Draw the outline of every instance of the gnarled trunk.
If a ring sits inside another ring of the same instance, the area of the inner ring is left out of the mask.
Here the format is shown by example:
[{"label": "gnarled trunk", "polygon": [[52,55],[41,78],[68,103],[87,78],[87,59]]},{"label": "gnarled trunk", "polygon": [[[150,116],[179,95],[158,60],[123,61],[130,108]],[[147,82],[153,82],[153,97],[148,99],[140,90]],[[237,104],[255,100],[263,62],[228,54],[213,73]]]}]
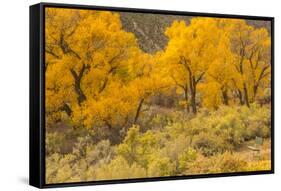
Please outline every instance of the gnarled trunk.
[{"label": "gnarled trunk", "polygon": [[81,84],[82,78],[86,69],[87,68],[85,64],[83,64],[82,68],[79,73],[78,75],[77,72],[73,69],[70,70],[72,75],[74,79],[74,88],[77,95],[77,100],[79,105],[81,105],[82,102],[86,100],[86,96],[83,91],[81,87]]}]

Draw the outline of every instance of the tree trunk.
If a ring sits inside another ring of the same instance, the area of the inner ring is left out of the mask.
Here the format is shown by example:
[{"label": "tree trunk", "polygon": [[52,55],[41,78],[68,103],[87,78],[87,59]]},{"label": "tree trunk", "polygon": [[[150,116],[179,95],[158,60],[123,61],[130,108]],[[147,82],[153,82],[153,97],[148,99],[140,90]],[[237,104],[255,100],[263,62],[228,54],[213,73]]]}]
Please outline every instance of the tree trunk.
[{"label": "tree trunk", "polygon": [[143,103],[144,102],[144,98],[141,98],[138,105],[136,113],[134,120],[134,124],[136,124],[140,114]]},{"label": "tree trunk", "polygon": [[188,95],[188,88],[186,88],[185,87],[184,92],[185,106],[186,112],[189,113],[189,108]]},{"label": "tree trunk", "polygon": [[86,65],[84,63],[82,67],[82,68],[79,73],[78,75],[74,69],[72,69],[70,70],[72,75],[74,79],[74,88],[76,93],[78,97],[77,98],[78,103],[80,106],[82,102],[86,100],[86,97],[81,87],[81,81],[83,76],[86,69]]},{"label": "tree trunk", "polygon": [[229,100],[227,92],[227,90],[222,90],[223,104],[225,105],[229,105]]},{"label": "tree trunk", "polygon": [[68,116],[71,116],[72,112],[71,108],[66,104],[64,104],[60,109],[66,112]]},{"label": "tree trunk", "polygon": [[197,113],[196,102],[196,95],[195,90],[191,95],[191,101],[192,111],[195,115]]},{"label": "tree trunk", "polygon": [[191,101],[190,101],[193,114],[196,114],[197,113],[196,102],[196,84],[197,86],[196,81],[194,76],[192,77],[190,77],[190,87]]},{"label": "tree trunk", "polygon": [[79,81],[75,83],[75,90],[78,95],[77,100],[78,100],[78,104],[81,105],[82,102],[86,100],[86,97],[81,88],[80,81]]},{"label": "tree trunk", "polygon": [[196,114],[197,113],[196,104],[196,87],[197,83],[194,76],[190,78],[190,89],[191,99],[191,103],[192,113]]},{"label": "tree trunk", "polygon": [[237,89],[238,93],[238,97],[239,99],[240,105],[244,105],[244,103],[242,94],[241,90]]},{"label": "tree trunk", "polygon": [[258,86],[260,85],[256,84],[255,84],[253,88],[254,96],[253,95],[253,100],[254,102],[257,94],[258,88]]},{"label": "tree trunk", "polygon": [[248,108],[249,107],[250,107],[248,94],[246,84],[245,83],[243,84],[244,96],[245,102]]}]

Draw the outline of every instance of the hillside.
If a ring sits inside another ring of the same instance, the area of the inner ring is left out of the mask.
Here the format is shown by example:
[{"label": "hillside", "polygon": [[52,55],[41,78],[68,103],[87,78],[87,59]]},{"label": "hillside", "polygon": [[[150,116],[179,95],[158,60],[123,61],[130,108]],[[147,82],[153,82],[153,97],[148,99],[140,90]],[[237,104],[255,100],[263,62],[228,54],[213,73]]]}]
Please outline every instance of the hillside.
[{"label": "hillside", "polygon": [[[140,46],[143,51],[150,53],[154,53],[159,50],[163,49],[167,43],[167,39],[164,33],[166,28],[171,25],[174,21],[179,20],[183,20],[187,22],[185,23],[190,23],[191,16],[181,16],[171,15],[167,17],[167,15],[155,14],[131,13],[125,12],[121,12],[120,15],[124,30],[131,32],[135,34],[138,40]],[[263,27],[267,28],[270,32],[270,22],[266,21],[247,20],[248,24],[249,24],[258,28]]]}]

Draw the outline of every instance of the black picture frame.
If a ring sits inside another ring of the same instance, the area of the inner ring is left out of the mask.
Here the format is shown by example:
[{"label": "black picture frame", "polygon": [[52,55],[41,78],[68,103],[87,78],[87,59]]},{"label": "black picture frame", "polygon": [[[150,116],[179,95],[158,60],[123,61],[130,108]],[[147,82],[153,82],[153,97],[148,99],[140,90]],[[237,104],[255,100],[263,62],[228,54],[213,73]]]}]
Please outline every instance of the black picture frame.
[{"label": "black picture frame", "polygon": [[[30,6],[30,83],[30,115],[29,160],[29,184],[39,188],[47,188],[73,186],[95,185],[104,184],[127,183],[137,182],[158,181],[171,180],[188,179],[203,178],[236,176],[270,174],[274,173],[274,17],[255,16],[243,15],[218,14],[210,13],[201,13],[177,11],[158,10],[146,9],[124,8],[83,5],[49,3],[48,3],[41,3]],[[52,184],[46,184],[45,181],[45,93],[45,77],[44,64],[45,56],[44,52],[45,42],[45,26],[44,19],[46,7],[53,7],[77,9],[104,10],[109,11],[116,11],[142,13],[164,14],[207,17],[226,18],[232,18],[269,21],[271,22],[271,110],[271,170],[261,171],[227,173],[215,174],[204,174],[179,176],[161,177],[147,178],[95,181]]]}]

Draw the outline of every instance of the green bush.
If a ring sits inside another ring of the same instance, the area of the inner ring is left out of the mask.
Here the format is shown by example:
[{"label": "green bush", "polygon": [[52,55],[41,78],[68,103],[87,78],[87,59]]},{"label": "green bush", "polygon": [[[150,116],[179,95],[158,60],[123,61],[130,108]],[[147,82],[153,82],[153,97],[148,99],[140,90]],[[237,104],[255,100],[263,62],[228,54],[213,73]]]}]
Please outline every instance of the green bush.
[{"label": "green bush", "polygon": [[122,144],[119,145],[117,149],[117,153],[128,161],[129,164],[131,164],[136,161],[138,157],[138,153],[137,148],[139,147],[140,143],[140,137],[139,126],[134,126],[129,129],[125,138]]},{"label": "green bush", "polygon": [[247,166],[247,162],[244,160],[240,158],[242,157],[238,155],[234,155],[229,152],[226,152],[218,157],[218,164],[220,168],[220,172],[239,172],[244,171],[245,167]]},{"label": "green bush", "polygon": [[76,162],[77,157],[74,155],[73,154],[61,155],[57,153],[46,158],[46,172],[47,182],[50,183],[54,183],[71,182],[74,174],[74,172],[72,168],[73,164]]},{"label": "green bush", "polygon": [[[187,116],[180,115],[176,117],[176,112],[167,112],[164,118],[155,115],[153,123],[158,127],[154,128],[149,126],[144,128],[140,125],[134,125],[128,129],[121,143],[114,145],[108,140],[99,140],[85,131],[78,132],[77,136],[73,136],[74,132],[64,134],[60,132],[52,133],[47,133],[46,142],[46,168],[47,182],[52,183],[86,181],[97,180],[151,177],[168,176],[174,176],[186,174],[219,173],[259,170],[265,170],[270,169],[269,155],[265,158],[254,159],[249,151],[244,151],[243,148],[251,142],[256,136],[266,138],[270,137],[270,108],[253,105],[250,108],[246,107],[221,107],[217,110],[212,112],[200,111],[197,115]],[[63,152],[67,147],[74,148],[69,152]],[[265,152],[270,154],[270,149]],[[267,148],[269,144],[262,146]],[[162,119],[167,121],[162,123]],[[244,152],[239,152],[241,148]]]},{"label": "green bush", "polygon": [[180,155],[178,161],[179,159],[179,168],[180,172],[184,171],[184,170],[188,169],[188,165],[193,162],[197,159],[197,154],[196,150],[192,149],[193,148],[188,148],[187,150]]},{"label": "green bush", "polygon": [[98,168],[96,170],[96,179],[99,180],[117,179],[121,179],[138,178],[146,177],[146,173],[145,169],[134,163],[131,165],[128,164],[127,160],[122,157],[117,157],[108,164],[102,165]]},{"label": "green bush", "polygon": [[102,140],[96,144],[90,145],[86,147],[86,154],[85,158],[88,164],[91,165],[98,163],[108,163],[112,160],[115,155],[115,151],[113,146],[111,146],[109,140]]},{"label": "green bush", "polygon": [[173,161],[174,161],[178,160],[179,156],[186,151],[186,149],[190,147],[191,145],[191,138],[183,134],[173,139],[167,140],[166,140],[165,144],[161,149],[161,151],[162,155],[166,156],[172,160]]},{"label": "green bush", "polygon": [[157,177],[168,176],[172,175],[175,170],[175,166],[176,166],[175,162],[171,161],[168,157],[159,156],[155,155],[154,157],[153,155],[153,160],[149,163],[148,168],[148,176],[151,177]]},{"label": "green bush", "polygon": [[193,138],[193,147],[201,151],[201,153],[205,156],[210,156],[215,155],[215,154],[224,152],[226,150],[231,148],[231,146],[224,141],[222,137],[217,136],[213,133],[212,132],[208,133],[204,132],[201,132]]},{"label": "green bush", "polygon": [[258,136],[259,137],[267,138],[270,137],[271,127],[271,111],[269,107],[260,107],[254,104],[253,104],[251,108],[249,109],[248,107],[248,112],[244,111],[246,110],[244,107],[241,113],[241,117],[243,121],[246,125],[246,136],[245,138],[249,140],[252,139],[253,139]]},{"label": "green bush", "polygon": [[199,156],[193,163],[189,164],[188,168],[185,172],[185,174],[198,174],[217,173],[238,172],[244,171],[247,167],[247,163],[240,155],[232,154],[229,152],[224,152],[226,153],[216,155],[209,157]]}]

